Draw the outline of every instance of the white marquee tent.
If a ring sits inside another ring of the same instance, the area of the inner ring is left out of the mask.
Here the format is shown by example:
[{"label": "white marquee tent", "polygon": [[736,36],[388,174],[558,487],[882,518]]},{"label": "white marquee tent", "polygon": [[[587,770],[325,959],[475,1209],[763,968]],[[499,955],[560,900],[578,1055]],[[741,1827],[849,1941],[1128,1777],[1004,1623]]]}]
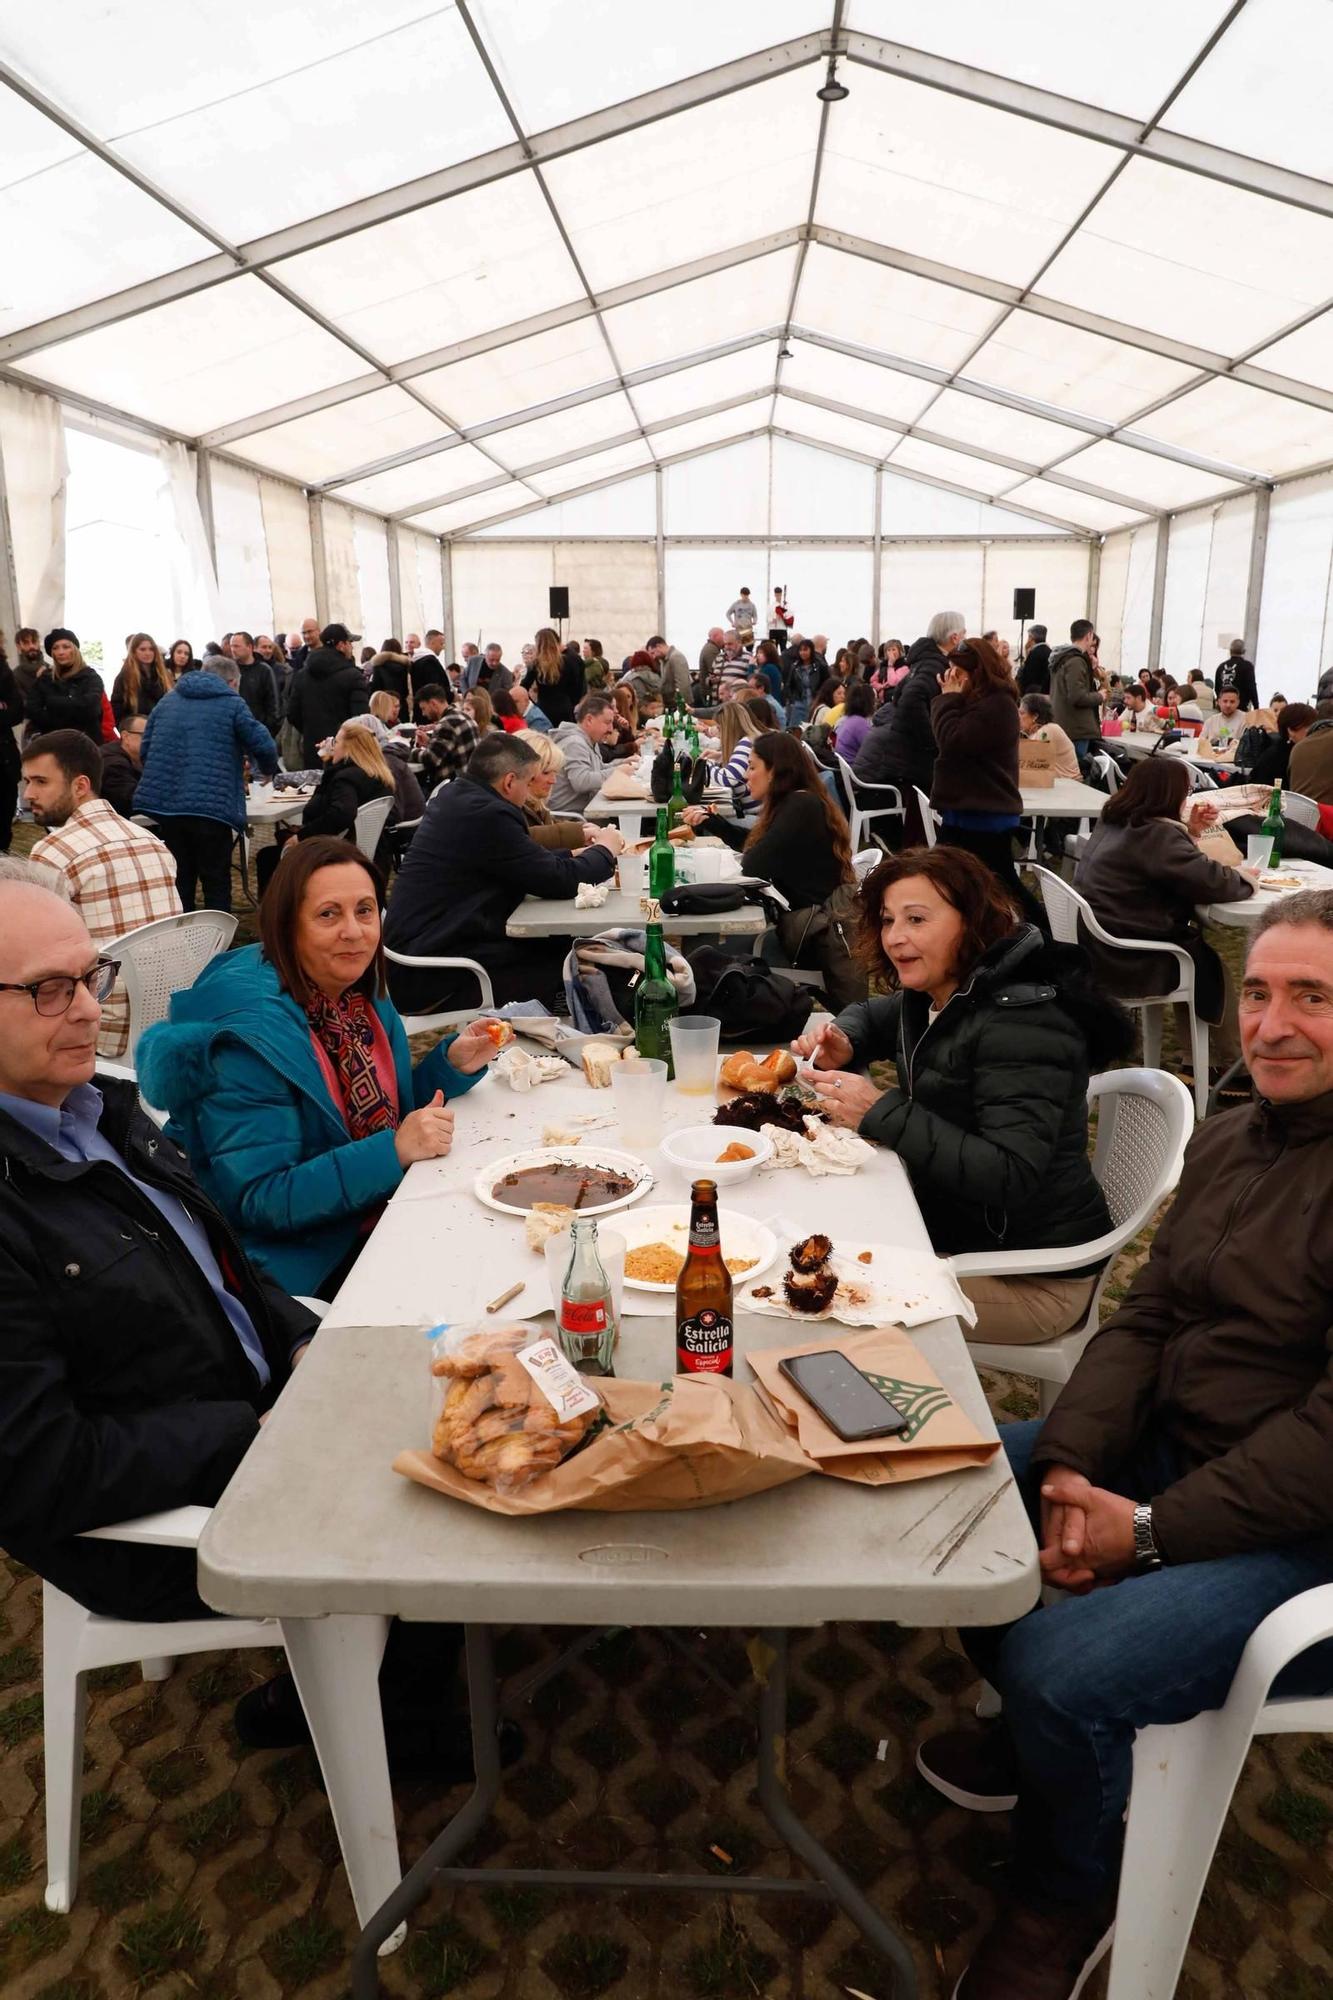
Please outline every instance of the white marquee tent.
[{"label": "white marquee tent", "polygon": [[440,620],[452,641],[484,631],[513,647],[544,619],[547,583],[569,584],[575,628],[620,649],[661,624],[690,644],[746,581],[760,601],[781,581],[804,627],[909,637],[945,602],[1007,632],[1012,587],[1029,583],[1052,626],[1091,610],[1112,664],[1211,668],[1234,633],[1255,646],[1265,684],[1306,694],[1333,650],[1333,148],[1323,97],[1333,58],[1330,0],[1124,0],[1107,10],[1030,0],[681,0],[652,11],[613,0],[193,0],[52,0],[0,24],[5,145],[0,151],[0,502],[8,495],[0,625],[61,610],[65,423],[159,452],[190,601],[271,629],[316,608],[380,636]]}]

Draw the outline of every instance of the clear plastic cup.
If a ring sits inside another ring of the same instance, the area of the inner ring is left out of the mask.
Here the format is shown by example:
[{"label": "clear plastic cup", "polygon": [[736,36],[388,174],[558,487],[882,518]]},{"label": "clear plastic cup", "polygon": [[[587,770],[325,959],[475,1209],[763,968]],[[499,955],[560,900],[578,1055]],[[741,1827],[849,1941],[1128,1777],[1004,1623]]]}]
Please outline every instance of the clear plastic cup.
[{"label": "clear plastic cup", "polygon": [[1273,834],[1247,835],[1246,846],[1246,867],[1261,874],[1269,868],[1273,843]]},{"label": "clear plastic cup", "polygon": [[715,1017],[690,1015],[674,1018],[669,1024],[676,1089],[683,1094],[713,1097],[715,1089],[719,1052],[720,1020]]},{"label": "clear plastic cup", "polygon": [[645,1148],[655,1146],[660,1138],[667,1076],[667,1063],[658,1059],[632,1057],[611,1066],[611,1090],[612,1108],[618,1121],[620,1138],[628,1148]]}]

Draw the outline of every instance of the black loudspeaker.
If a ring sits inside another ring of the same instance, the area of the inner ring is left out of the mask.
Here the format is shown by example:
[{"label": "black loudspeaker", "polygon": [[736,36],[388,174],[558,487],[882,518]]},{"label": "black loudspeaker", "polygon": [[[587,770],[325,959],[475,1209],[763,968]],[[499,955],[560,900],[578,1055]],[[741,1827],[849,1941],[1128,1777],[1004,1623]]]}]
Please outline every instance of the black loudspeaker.
[{"label": "black loudspeaker", "polygon": [[1035,617],[1035,588],[1015,587],[1013,594],[1013,619],[1020,621],[1028,621]]},{"label": "black loudspeaker", "polygon": [[556,621],[566,619],[570,616],[569,589],[564,586],[550,586],[549,591],[549,617]]}]

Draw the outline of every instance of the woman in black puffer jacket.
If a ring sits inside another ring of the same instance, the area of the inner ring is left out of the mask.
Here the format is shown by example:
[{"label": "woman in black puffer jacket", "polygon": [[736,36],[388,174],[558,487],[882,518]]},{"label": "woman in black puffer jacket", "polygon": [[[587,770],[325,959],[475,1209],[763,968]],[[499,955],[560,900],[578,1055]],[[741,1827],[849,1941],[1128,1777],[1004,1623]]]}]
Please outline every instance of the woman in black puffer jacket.
[{"label": "woman in black puffer jacket", "polygon": [[[848,1008],[792,1045],[815,1064],[812,1080],[831,1119],[898,1153],[908,1174],[932,1243],[939,1254],[1075,1246],[1109,1231],[1112,1221],[1088,1159],[1087,1089],[1090,1072],[1128,1054],[1135,1039],[1129,1015],[1096,991],[1081,949],[1052,945],[1035,926],[1025,925],[990,869],[962,849],[941,847],[892,856],[873,871],[862,887],[863,942],[869,970],[898,989]],[[1047,1277],[964,1280],[978,1312],[975,1340],[1026,1342],[1050,1339],[1080,1323],[1097,1276],[1094,1268]],[[884,1058],[896,1062],[898,1084],[884,1091],[854,1071]]]}]

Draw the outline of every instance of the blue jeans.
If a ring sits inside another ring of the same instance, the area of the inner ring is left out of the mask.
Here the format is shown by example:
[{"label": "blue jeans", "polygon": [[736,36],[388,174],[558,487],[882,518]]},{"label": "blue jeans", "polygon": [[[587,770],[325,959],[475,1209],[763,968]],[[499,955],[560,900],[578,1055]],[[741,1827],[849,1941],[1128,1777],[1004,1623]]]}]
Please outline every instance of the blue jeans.
[{"label": "blue jeans", "polygon": [[[1014,1829],[1017,1888],[1030,1899],[1083,1906],[1111,1897],[1118,1877],[1123,1815],[1129,1798],[1134,1736],[1140,1727],[1184,1721],[1223,1704],[1247,1640],[1269,1611],[1302,1591],[1333,1580],[1333,1557],[1304,1544],[1164,1568],[1082,1596],[1063,1596],[1009,1626],[968,1630],[961,1635],[969,1656],[999,1693],[1021,1773]],[[1113,1487],[1129,1497],[1146,1498],[1172,1484],[1183,1470],[1168,1442],[1149,1439]],[[1002,1425],[1001,1438],[1035,1527],[1040,1525],[1040,1476],[1031,1463],[1041,1421]],[[1274,1685],[1279,1695],[1309,1697],[1333,1690],[1333,1642],[1326,1642],[1293,1661]]]}]

